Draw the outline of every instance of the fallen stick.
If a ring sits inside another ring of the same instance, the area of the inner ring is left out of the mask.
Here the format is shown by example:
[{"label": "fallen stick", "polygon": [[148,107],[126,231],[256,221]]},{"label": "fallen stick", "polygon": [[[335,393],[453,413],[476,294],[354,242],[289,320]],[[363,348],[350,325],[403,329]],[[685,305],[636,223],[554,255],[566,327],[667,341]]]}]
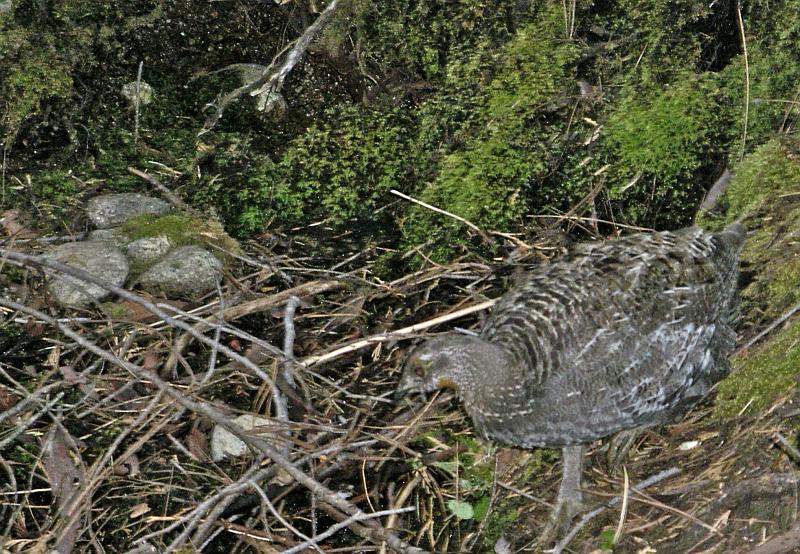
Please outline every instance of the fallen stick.
[{"label": "fallen stick", "polygon": [[[610,500],[599,507],[585,514],[572,528],[569,532],[555,547],[551,552],[554,554],[561,554],[561,553],[586,524],[609,508],[613,507],[620,502],[620,497],[615,497]],[[652,476],[646,479],[633,487],[632,490],[638,492],[644,490],[681,472],[679,468],[673,467]]]},{"label": "fallen stick", "polygon": [[[119,358],[101,348],[70,327],[37,310],[0,297],[0,304],[41,319],[60,331],[84,348],[109,363],[127,370],[141,379],[146,380],[186,409],[208,418],[232,433],[255,451],[259,452],[286,471],[292,478],[329,505],[350,516],[349,522],[352,526],[357,521],[371,521],[370,516],[346,499],[316,480],[300,469],[275,446],[269,441],[249,433],[237,425],[224,413],[212,405],[190,399],[180,390],[171,386],[155,372],[133,363]],[[385,542],[392,548],[403,554],[429,554],[425,550],[413,546],[382,526],[368,527],[364,532],[369,540],[378,544]]]},{"label": "fallen stick", "polygon": [[305,368],[327,362],[345,354],[356,351],[374,344],[395,340],[406,339],[414,334],[440,324],[464,317],[471,314],[491,308],[497,300],[490,300],[437,317],[427,321],[406,327],[390,332],[377,334],[341,347],[324,354],[307,357],[298,363]]}]

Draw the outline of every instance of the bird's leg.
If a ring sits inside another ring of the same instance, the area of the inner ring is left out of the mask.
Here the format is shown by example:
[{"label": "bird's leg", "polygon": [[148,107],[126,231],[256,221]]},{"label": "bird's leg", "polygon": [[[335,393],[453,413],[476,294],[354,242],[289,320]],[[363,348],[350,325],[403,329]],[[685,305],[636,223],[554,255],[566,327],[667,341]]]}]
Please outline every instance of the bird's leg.
[{"label": "bird's leg", "polygon": [[550,514],[549,520],[538,541],[539,547],[545,547],[553,541],[556,537],[565,534],[572,520],[584,507],[583,497],[580,489],[584,451],[583,445],[577,446],[567,446],[562,449],[562,479],[558,495],[553,509]]},{"label": "bird's leg", "polygon": [[644,427],[638,427],[620,432],[611,438],[608,444],[608,449],[606,453],[606,461],[608,468],[609,475],[614,475],[619,466],[643,432]]}]

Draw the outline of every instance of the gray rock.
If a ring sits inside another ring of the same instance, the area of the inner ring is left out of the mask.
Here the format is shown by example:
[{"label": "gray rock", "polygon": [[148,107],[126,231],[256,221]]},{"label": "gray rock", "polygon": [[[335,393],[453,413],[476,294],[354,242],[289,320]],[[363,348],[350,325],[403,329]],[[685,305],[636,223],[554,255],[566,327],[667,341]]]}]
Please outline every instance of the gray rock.
[{"label": "gray rock", "polygon": [[141,238],[133,241],[127,245],[126,251],[129,258],[133,263],[149,264],[156,261],[167,253],[173,246],[169,239],[165,236],[154,236]]},{"label": "gray rock", "polygon": [[[113,285],[120,286],[124,283],[129,271],[127,259],[112,242],[92,240],[80,242],[63,244],[55,247],[44,255],[48,259],[55,260],[86,271],[99,278]],[[77,307],[89,305],[107,296],[110,292],[103,287],[51,270],[47,270],[49,291],[58,302],[65,305]]]},{"label": "gray rock", "polygon": [[109,229],[95,229],[89,233],[88,240],[104,240],[109,241],[116,242],[115,231],[114,227]]},{"label": "gray rock", "polygon": [[137,193],[113,193],[94,197],[88,201],[86,211],[89,218],[98,229],[105,229],[120,225],[133,217],[144,214],[164,214],[170,210],[170,205],[162,200]]},{"label": "gray rock", "polygon": [[146,271],[140,276],[139,283],[143,289],[153,294],[163,294],[170,298],[187,297],[191,298],[200,296],[214,289],[222,274],[222,263],[209,252],[198,246],[184,246],[171,251],[166,257]]},{"label": "gray rock", "polygon": [[[227,457],[237,457],[246,453],[247,449],[246,444],[222,426],[216,425],[213,430],[210,445],[211,457],[213,461],[219,461]],[[234,419],[232,422],[241,427],[246,431],[250,431],[256,427],[265,426],[270,426],[273,422],[269,418],[248,414],[244,414]],[[267,439],[272,438],[273,432],[268,431],[261,433],[255,435]]]}]

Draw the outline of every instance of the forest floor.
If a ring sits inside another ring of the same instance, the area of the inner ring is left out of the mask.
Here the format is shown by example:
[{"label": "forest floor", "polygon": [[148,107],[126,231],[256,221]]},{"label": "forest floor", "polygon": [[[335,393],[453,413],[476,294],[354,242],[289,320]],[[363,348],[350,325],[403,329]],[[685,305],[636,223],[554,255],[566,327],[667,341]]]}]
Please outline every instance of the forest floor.
[{"label": "forest floor", "polygon": [[[193,305],[166,303],[132,294],[96,310],[68,311],[48,303],[38,271],[39,257],[21,261],[13,253],[39,254],[42,242],[4,239],[0,286],[4,287],[0,328],[0,470],[4,501],[0,511],[2,550],[12,552],[195,552],[416,552],[531,552],[556,492],[560,475],[558,451],[498,448],[474,438],[468,418],[452,395],[395,399],[394,394],[410,340],[449,328],[478,328],[490,305],[522,270],[564,253],[555,241],[523,242],[505,259],[489,261],[470,255],[447,266],[431,265],[389,282],[375,278],[370,263],[376,252],[327,249],[318,228],[307,234],[247,243],[220,291]],[[764,295],[791,272],[764,262],[765,256],[779,257],[787,268],[798,261],[798,196],[767,214],[754,212],[745,221],[755,236],[743,253],[744,299],[741,336],[730,384],[676,424],[645,431],[614,471],[606,460],[607,440],[589,445],[584,478],[588,498],[626,497],[584,525],[566,546],[564,552],[721,552],[763,554],[799,550],[797,451],[798,398],[794,357],[798,324],[791,319],[793,306],[769,306]],[[268,415],[288,395],[288,414],[274,418],[263,441],[234,429],[256,454],[212,463],[208,456],[210,430],[243,413]],[[633,487],[654,475],[662,480],[640,492]],[[773,376],[763,367],[789,363],[785,372]],[[302,301],[295,314],[284,308],[293,295]],[[283,381],[284,367],[297,380],[294,390]],[[779,388],[766,386],[752,374],[764,376]],[[21,225],[31,222],[30,215],[17,214]],[[272,380],[284,394],[273,393]]]}]

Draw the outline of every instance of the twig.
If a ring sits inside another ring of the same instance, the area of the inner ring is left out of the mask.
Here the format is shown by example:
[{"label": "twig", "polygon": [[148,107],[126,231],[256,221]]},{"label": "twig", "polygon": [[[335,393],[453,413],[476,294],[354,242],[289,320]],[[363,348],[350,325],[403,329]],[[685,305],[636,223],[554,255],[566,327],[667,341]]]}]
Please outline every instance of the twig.
[{"label": "twig", "polygon": [[779,447],[791,460],[797,464],[800,464],[800,451],[796,448],[779,432],[775,432],[771,437],[775,445]]},{"label": "twig", "polygon": [[746,552],[746,554],[783,554],[789,552],[795,552],[800,545],[800,523],[795,523],[790,530],[775,537],[753,549]]},{"label": "twig", "polygon": [[482,230],[473,223],[462,217],[434,206],[413,198],[401,192],[391,188],[390,193],[406,200],[419,205],[434,212],[447,216],[464,224],[478,233],[486,243],[491,244],[493,243],[492,239]]},{"label": "twig", "polygon": [[249,467],[237,481],[224,487],[195,506],[190,513],[178,519],[166,527],[139,538],[135,541],[142,544],[149,540],[169,533],[178,528],[183,527],[182,531],[176,536],[171,545],[179,546],[186,540],[195,528],[200,527],[194,537],[194,544],[201,542],[203,537],[210,532],[211,527],[220,515],[209,515],[200,526],[200,520],[210,512],[216,512],[221,505],[223,511],[236,495],[250,488],[248,481],[260,481],[266,478],[272,468],[260,468],[264,460],[258,459]]},{"label": "twig", "polygon": [[155,188],[172,204],[179,209],[184,211],[192,215],[198,216],[199,215],[197,211],[187,204],[172,191],[153,176],[147,173],[132,167],[128,167],[127,171],[132,174],[143,179],[149,183]]},{"label": "twig", "polygon": [[[405,503],[410,495],[416,488],[421,480],[420,474],[416,473],[412,479],[408,481],[392,504],[392,508],[394,511],[387,519],[385,527],[388,531],[394,528],[397,517],[398,514],[403,513],[403,509],[397,508]],[[385,545],[381,545],[381,549],[385,550]]]},{"label": "twig", "polygon": [[53,236],[47,237],[48,236],[32,238],[16,238],[12,237],[6,238],[0,241],[0,244],[7,244],[13,242],[13,244],[29,244],[65,242],[71,242],[83,240],[90,234],[86,232],[80,232],[72,235]]},{"label": "twig", "polygon": [[[283,363],[282,378],[289,387],[295,388],[295,382],[293,374],[294,354],[295,329],[294,322],[294,315],[297,307],[302,303],[298,297],[293,295],[289,299],[284,309],[284,316],[283,320],[284,326]],[[286,396],[282,393],[279,387],[274,387],[272,391],[275,413],[278,420],[288,424],[289,422],[288,408]],[[285,453],[288,453],[288,443],[285,447]]]},{"label": "twig", "polygon": [[[405,508],[393,509],[367,513],[356,514],[351,516],[345,520],[330,527],[328,530],[305,542],[283,551],[281,554],[294,554],[300,552],[309,546],[316,545],[319,541],[332,535],[339,530],[349,526],[354,523],[395,514],[410,512],[417,510],[413,507],[407,507]],[[414,550],[422,552],[419,548]]]},{"label": "twig", "polygon": [[739,355],[750,348],[765,336],[771,332],[790,318],[800,310],[800,303],[798,303],[783,314],[740,348],[736,350],[736,355]]},{"label": "twig", "polygon": [[743,158],[745,150],[748,123],[750,96],[750,85],[749,66],[747,46],[746,36],[744,26],[741,10],[741,2],[737,2],[736,12],[737,14],[737,20],[740,32],[744,63],[745,75],[745,95],[742,134],[739,157],[740,162]]},{"label": "twig", "polygon": [[357,351],[371,345],[388,341],[405,339],[410,338],[414,334],[440,324],[491,308],[497,300],[490,300],[437,317],[427,321],[390,332],[375,335],[336,349],[325,354],[307,357],[299,362],[303,367],[309,367],[327,362],[345,354]]},{"label": "twig", "polygon": [[625,520],[627,515],[629,496],[629,478],[626,467],[623,467],[624,479],[622,501],[622,505],[620,511],[619,521],[612,540],[612,545],[616,545],[618,542],[622,534]]},{"label": "twig", "polygon": [[305,540],[307,545],[312,546],[317,552],[323,552],[316,544],[318,540],[316,537],[313,539],[304,534],[288,522],[277,510],[264,491],[258,485],[258,484],[251,480],[248,483],[262,499],[271,513],[290,531],[302,539]]},{"label": "twig", "polygon": [[23,422],[19,423],[15,423],[14,430],[2,440],[0,440],[0,449],[3,449],[7,445],[14,441],[19,435],[23,433],[34,423],[43,416],[62,399],[65,394],[64,392],[59,392],[54,398],[45,403],[39,411],[31,415]]},{"label": "twig", "polygon": [[320,14],[312,25],[303,33],[287,56],[285,62],[271,78],[265,79],[257,85],[259,88],[250,92],[250,96],[257,96],[267,92],[277,92],[281,90],[285,80],[288,75],[303,56],[313,40],[329,21],[337,8],[338,0],[332,0]]},{"label": "twig", "polygon": [[[560,554],[580,531],[586,524],[609,508],[611,508],[620,502],[620,497],[614,497],[603,505],[585,514],[578,523],[575,524],[569,532],[555,547],[552,551],[555,554]],[[674,467],[658,473],[646,479],[632,488],[633,491],[638,492],[644,490],[681,472],[679,468]]]},{"label": "twig", "polygon": [[331,0],[312,25],[308,27],[302,35],[298,38],[293,47],[286,56],[284,63],[271,75],[269,71],[274,65],[274,61],[261,77],[223,96],[215,105],[216,110],[207,119],[203,129],[199,134],[203,134],[211,130],[221,118],[224,111],[229,104],[248,93],[252,96],[256,96],[266,93],[278,93],[282,88],[285,80],[288,75],[304,55],[313,40],[329,21],[337,8],[338,0]]},{"label": "twig", "polygon": [[213,375],[216,369],[218,353],[218,345],[220,344],[222,329],[224,322],[224,309],[225,307],[224,296],[218,279],[215,283],[219,299],[218,308],[218,313],[219,323],[215,326],[214,339],[214,344],[209,358],[207,371],[203,377],[201,384],[207,383]]},{"label": "twig", "polygon": [[143,61],[140,61],[138,68],[135,90],[135,97],[134,101],[135,115],[134,142],[134,145],[138,144],[141,98],[140,94],[143,69]]},{"label": "twig", "polygon": [[294,317],[297,307],[301,305],[301,299],[292,294],[285,307],[283,322],[284,324],[284,335],[283,352],[284,356],[283,373],[284,378],[289,385],[295,387],[295,382],[293,374],[293,364],[295,359],[294,352],[294,344],[296,333],[294,323]]},{"label": "twig", "polygon": [[584,222],[594,224],[599,223],[606,224],[621,228],[637,231],[655,231],[651,228],[624,224],[608,220],[592,217],[588,217],[565,215],[538,214],[529,216],[529,217],[537,219],[554,219]]}]

